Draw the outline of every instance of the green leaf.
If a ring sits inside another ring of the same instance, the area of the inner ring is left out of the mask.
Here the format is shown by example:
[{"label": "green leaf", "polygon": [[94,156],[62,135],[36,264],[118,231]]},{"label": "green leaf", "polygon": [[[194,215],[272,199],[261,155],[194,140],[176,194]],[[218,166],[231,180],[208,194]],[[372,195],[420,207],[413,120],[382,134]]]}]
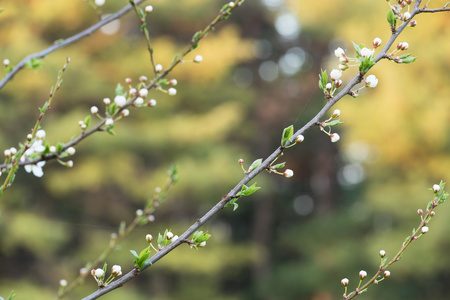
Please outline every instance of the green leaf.
[{"label": "green leaf", "polygon": [[249,187],[245,185],[244,184],[241,188],[241,191],[236,195],[240,196],[248,196],[254,193],[261,188],[259,187],[257,187],[255,182],[253,185]]},{"label": "green leaf", "polygon": [[87,128],[88,127],[89,127],[91,120],[91,115],[89,115],[85,117],[84,121],[83,121]]},{"label": "green leaf", "polygon": [[113,102],[109,105],[108,110],[108,112],[110,116],[113,116],[115,114],[116,110],[116,104],[117,103]]},{"label": "green leaf", "polygon": [[291,140],[289,139],[293,136],[294,130],[294,129],[293,125],[290,125],[290,126],[284,129],[282,134],[281,145],[282,147],[286,146],[286,144]]},{"label": "green leaf", "polygon": [[11,300],[17,295],[13,292],[15,291],[11,291],[7,299],[7,300]]},{"label": "green leaf", "polygon": [[409,64],[415,62],[417,59],[417,57],[406,57],[408,58],[402,59],[401,63],[405,64]]},{"label": "green leaf", "polygon": [[60,142],[56,144],[56,148],[57,152],[61,152],[62,151],[64,147],[64,143]]},{"label": "green leaf", "polygon": [[107,133],[108,133],[113,136],[117,135],[116,134],[114,130],[112,128],[114,127],[114,123],[113,125],[111,125],[106,129]]},{"label": "green leaf", "polygon": [[361,50],[360,46],[355,43],[352,41],[352,43],[354,47],[356,54],[356,55],[358,58],[362,55],[360,55]]},{"label": "green leaf", "polygon": [[35,70],[36,70],[41,67],[42,67],[43,63],[41,59],[37,58],[33,58],[29,60],[28,60],[25,65],[26,67],[31,68]]},{"label": "green leaf", "polygon": [[169,80],[168,80],[164,78],[165,79],[162,79],[158,80],[157,84],[160,85],[167,85],[169,84]]},{"label": "green leaf", "polygon": [[284,161],[283,163],[277,164],[273,166],[272,165],[272,169],[277,169],[284,168],[286,163]]},{"label": "green leaf", "polygon": [[46,101],[41,109],[40,107],[39,110],[41,113],[45,113],[48,107],[48,101]]},{"label": "green leaf", "polygon": [[251,172],[261,165],[262,161],[262,159],[258,159],[254,161],[251,165],[248,170],[248,172]]},{"label": "green leaf", "polygon": [[118,83],[115,90],[115,95],[118,96],[123,96],[124,94],[122,85],[119,83]]},{"label": "green leaf", "polygon": [[328,83],[328,79],[327,75],[326,70],[321,70],[321,74],[319,74],[319,87],[322,91],[324,90],[327,83]]},{"label": "green leaf", "polygon": [[341,122],[340,119],[336,119],[338,120],[332,120],[324,124],[326,126],[330,127],[338,125],[343,124],[342,120]]},{"label": "green leaf", "polygon": [[233,205],[234,206],[233,211],[237,210],[238,206],[239,205],[235,202],[239,199],[237,198],[235,198],[231,200],[225,205],[225,207],[229,207]]},{"label": "green leaf", "polygon": [[211,235],[206,232],[200,231],[196,231],[193,235],[193,242],[196,243],[201,243],[208,240],[211,236]]},{"label": "green leaf", "polygon": [[406,244],[411,238],[411,236],[407,236],[409,237],[406,237],[403,243]]},{"label": "green leaf", "polygon": [[139,259],[139,256],[135,250],[129,250],[133,255],[136,259]]},{"label": "green leaf", "polygon": [[202,33],[202,31],[199,31],[195,33],[192,38],[191,43],[193,43],[192,47],[191,48],[192,50],[197,48],[199,44],[199,40],[198,40],[200,37]]},{"label": "green leaf", "polygon": [[390,8],[387,14],[387,20],[391,27],[391,28],[395,28],[396,24],[396,20],[397,21],[394,13],[392,9]]}]

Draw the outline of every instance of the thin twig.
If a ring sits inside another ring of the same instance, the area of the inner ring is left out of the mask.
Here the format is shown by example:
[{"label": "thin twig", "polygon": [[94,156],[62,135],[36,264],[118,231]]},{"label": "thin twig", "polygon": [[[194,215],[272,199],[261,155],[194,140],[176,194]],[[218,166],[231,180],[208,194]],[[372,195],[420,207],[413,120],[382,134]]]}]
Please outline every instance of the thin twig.
[{"label": "thin twig", "polygon": [[[24,68],[27,62],[33,59],[42,58],[55,51],[59,49],[75,42],[82,38],[90,35],[97,30],[103,26],[119,18],[125,14],[132,9],[133,9],[133,5],[128,5],[123,8],[115,13],[104,19],[95,24],[81,32],[59,42],[55,43],[51,46],[41,51],[27,56],[20,61],[11,71],[6,74],[0,82],[0,89],[2,89],[15,75],[17,73]],[[140,4],[146,0],[137,0],[135,4]]]}]

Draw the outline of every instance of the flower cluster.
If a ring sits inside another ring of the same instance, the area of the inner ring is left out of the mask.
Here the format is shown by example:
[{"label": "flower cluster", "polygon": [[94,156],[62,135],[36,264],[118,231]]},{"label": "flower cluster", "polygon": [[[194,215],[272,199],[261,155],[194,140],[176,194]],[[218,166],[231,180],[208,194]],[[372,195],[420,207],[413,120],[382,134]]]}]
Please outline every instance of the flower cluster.
[{"label": "flower cluster", "polygon": [[340,137],[338,133],[332,133],[331,131],[331,127],[342,124],[343,123],[339,118],[341,113],[339,109],[335,109],[332,114],[330,118],[318,124],[320,128],[321,131],[328,135],[333,143],[334,143],[340,140]]},{"label": "flower cluster", "polygon": [[105,277],[106,269],[107,265],[105,264],[103,268],[91,269],[91,274],[97,282],[98,286],[102,287],[106,286],[116,278],[122,275],[122,270],[120,265],[114,265],[111,269],[111,274],[105,281]]}]

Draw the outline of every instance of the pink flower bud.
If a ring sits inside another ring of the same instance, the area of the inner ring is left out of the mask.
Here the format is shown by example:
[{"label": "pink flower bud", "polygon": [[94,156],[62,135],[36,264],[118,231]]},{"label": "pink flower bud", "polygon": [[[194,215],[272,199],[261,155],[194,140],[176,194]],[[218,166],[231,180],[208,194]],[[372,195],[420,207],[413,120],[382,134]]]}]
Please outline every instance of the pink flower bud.
[{"label": "pink flower bud", "polygon": [[127,84],[131,84],[132,83],[132,79],[130,78],[126,78],[125,81]]},{"label": "pink flower bud", "polygon": [[290,169],[286,169],[283,173],[283,175],[287,178],[291,178],[294,174],[294,172]]},{"label": "pink flower bud", "polygon": [[302,135],[298,135],[295,140],[295,143],[300,143],[304,141],[304,136]]},{"label": "pink flower bud", "polygon": [[440,186],[438,184],[434,184],[436,185],[433,185],[433,189],[434,193],[438,193],[440,190]]},{"label": "pink flower bud", "polygon": [[153,238],[151,234],[147,234],[146,237],[147,242],[150,243],[151,243]]},{"label": "pink flower bud", "polygon": [[341,284],[345,287],[348,286],[349,283],[349,279],[347,278],[345,278],[341,280]]},{"label": "pink flower bud", "polygon": [[243,159],[239,159],[238,162],[241,166],[242,165],[244,164],[244,160]]},{"label": "pink flower bud", "polygon": [[385,273],[383,274],[384,278],[386,278],[390,276],[390,271],[387,270],[383,272]]},{"label": "pink flower bud", "polygon": [[363,270],[362,269],[359,273],[359,276],[361,280],[367,277],[367,272]]},{"label": "pink flower bud", "polygon": [[380,46],[382,42],[382,41],[381,39],[377,37],[377,39],[376,37],[373,41],[373,45],[375,49],[376,48]]},{"label": "pink flower bud", "polygon": [[417,25],[417,21],[415,20],[411,20],[410,23],[410,27],[415,27]]}]

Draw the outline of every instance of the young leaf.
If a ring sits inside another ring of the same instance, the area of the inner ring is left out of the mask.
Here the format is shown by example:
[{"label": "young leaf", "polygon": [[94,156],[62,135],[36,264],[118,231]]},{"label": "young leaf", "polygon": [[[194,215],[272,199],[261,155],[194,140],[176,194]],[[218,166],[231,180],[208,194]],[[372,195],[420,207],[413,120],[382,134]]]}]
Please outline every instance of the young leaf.
[{"label": "young leaf", "polygon": [[417,57],[408,57],[404,59],[403,58],[401,63],[408,64],[415,62],[417,59]]},{"label": "young leaf", "polygon": [[388,13],[387,14],[387,20],[391,27],[391,28],[395,28],[396,24],[396,18],[394,13],[392,9],[389,9]]},{"label": "young leaf", "polygon": [[83,121],[87,128],[88,127],[89,127],[91,120],[91,115],[89,115],[85,117],[84,121]]},{"label": "young leaf", "polygon": [[248,170],[248,172],[251,172],[261,165],[262,161],[262,159],[258,159],[254,161],[251,165]]},{"label": "young leaf", "polygon": [[352,41],[352,43],[353,45],[358,58],[361,56],[360,53],[361,49],[359,45],[358,45]]},{"label": "young leaf", "polygon": [[341,122],[340,119],[336,119],[338,120],[332,120],[324,124],[326,126],[330,127],[338,125],[343,124],[342,120]]},{"label": "young leaf", "polygon": [[294,131],[293,125],[290,125],[290,126],[284,129],[282,134],[281,145],[283,147],[284,147],[293,135]]},{"label": "young leaf", "polygon": [[272,165],[272,169],[277,169],[284,168],[286,163],[284,161],[283,163],[277,164],[273,166]]},{"label": "young leaf", "polygon": [[241,191],[237,194],[240,196],[248,196],[256,192],[256,191],[260,189],[260,187],[257,187],[255,182],[253,185],[249,187],[245,185],[242,186]]},{"label": "young leaf", "polygon": [[133,255],[135,258],[135,259],[139,259],[139,256],[135,250],[129,250]]},{"label": "young leaf", "polygon": [[123,94],[123,88],[121,84],[119,83],[118,83],[115,90],[115,95],[118,96],[122,96]]}]

